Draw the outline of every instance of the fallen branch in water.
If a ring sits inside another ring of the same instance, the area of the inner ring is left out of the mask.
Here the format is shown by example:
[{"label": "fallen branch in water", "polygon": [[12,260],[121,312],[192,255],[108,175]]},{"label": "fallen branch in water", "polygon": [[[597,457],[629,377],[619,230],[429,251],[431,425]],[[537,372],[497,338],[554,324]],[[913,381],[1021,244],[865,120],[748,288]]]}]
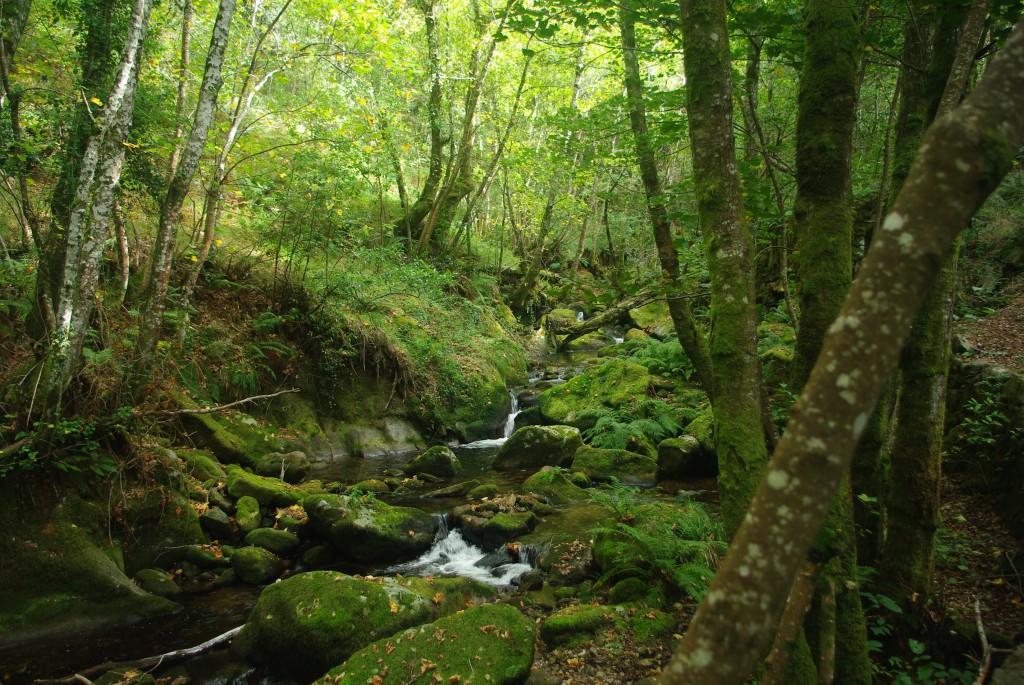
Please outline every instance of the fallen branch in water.
[{"label": "fallen branch in water", "polygon": [[117,668],[152,669],[200,655],[228,641],[237,635],[241,630],[243,626],[238,626],[199,645],[133,661],[108,662],[91,667],[66,678],[35,680],[33,685],[83,685],[91,683],[91,679]]},{"label": "fallen branch in water", "polygon": [[225,411],[236,406],[254,401],[273,398],[281,395],[300,392],[299,388],[293,388],[269,394],[252,396],[233,402],[223,405],[198,409],[161,410],[157,411],[133,412],[133,416],[139,417],[144,416],[173,416],[186,414],[189,415],[198,415],[215,413]]}]

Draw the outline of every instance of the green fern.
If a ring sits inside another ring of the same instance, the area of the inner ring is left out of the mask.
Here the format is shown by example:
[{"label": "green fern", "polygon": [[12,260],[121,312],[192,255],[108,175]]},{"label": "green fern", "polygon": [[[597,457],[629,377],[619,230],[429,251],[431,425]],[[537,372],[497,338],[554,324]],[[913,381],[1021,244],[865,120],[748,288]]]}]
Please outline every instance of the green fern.
[{"label": "green fern", "polygon": [[605,576],[616,577],[628,572],[635,575],[635,569],[642,568],[650,575],[656,576],[698,601],[702,598],[726,547],[722,525],[710,517],[704,507],[697,503],[689,503],[684,506],[642,499],[639,490],[616,484],[596,491],[590,499],[611,509],[618,518],[599,525],[592,532],[595,538],[605,541],[610,567],[606,569]]},{"label": "green fern", "polygon": [[583,437],[594,447],[609,449],[626,449],[632,438],[644,438],[653,444],[657,444],[666,438],[675,436],[682,430],[683,424],[676,416],[677,410],[660,399],[646,398],[615,408],[600,407],[587,409],[579,413],[579,419],[584,422],[594,421],[594,426],[583,432]]}]

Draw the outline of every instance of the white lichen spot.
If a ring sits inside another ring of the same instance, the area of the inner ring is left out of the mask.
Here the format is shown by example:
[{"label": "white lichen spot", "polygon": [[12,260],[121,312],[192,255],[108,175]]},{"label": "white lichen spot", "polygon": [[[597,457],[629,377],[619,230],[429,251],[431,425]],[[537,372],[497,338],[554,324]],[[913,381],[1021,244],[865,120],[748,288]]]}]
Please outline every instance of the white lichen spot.
[{"label": "white lichen spot", "polygon": [[718,40],[719,36],[716,32],[712,32],[709,34],[710,40],[714,42]]},{"label": "white lichen spot", "polygon": [[861,413],[853,420],[853,436],[855,440],[859,438],[865,429],[868,421],[868,413]]},{"label": "white lichen spot", "polygon": [[856,394],[851,391],[844,391],[840,393],[840,397],[848,403],[852,405],[856,403]]},{"label": "white lichen spot", "polygon": [[789,483],[789,474],[781,470],[771,470],[766,477],[767,484],[774,489],[782,489]]},{"label": "white lichen spot", "polygon": [[781,505],[777,511],[778,518],[785,519],[789,518],[791,511],[789,507],[785,505]]},{"label": "white lichen spot", "polygon": [[899,236],[898,243],[902,249],[906,250],[912,247],[915,240],[913,235],[908,232],[904,232]]},{"label": "white lichen spot", "polygon": [[817,437],[813,437],[806,440],[805,445],[809,450],[825,450],[827,447],[825,443],[821,438]]},{"label": "white lichen spot", "polygon": [[690,660],[693,665],[697,667],[702,668],[708,665],[712,662],[713,658],[712,652],[705,648],[698,648],[692,652]]},{"label": "white lichen spot", "polygon": [[758,559],[762,557],[762,551],[759,544],[754,543],[750,543],[747,548],[747,554],[748,558],[754,559]]},{"label": "white lichen spot", "polygon": [[958,158],[955,163],[958,170],[963,173],[970,172],[971,168],[970,164]]},{"label": "white lichen spot", "polygon": [[714,604],[724,599],[726,594],[720,590],[713,590],[708,592],[705,596],[705,601],[710,604]]},{"label": "white lichen spot", "polygon": [[737,571],[741,577],[745,578],[749,577],[750,573],[750,569],[748,565],[743,565],[738,567]]},{"label": "white lichen spot", "polygon": [[851,380],[850,375],[844,373],[839,375],[836,380],[836,387],[841,388],[848,388],[851,384]]},{"label": "white lichen spot", "polygon": [[882,227],[884,231],[897,231],[903,228],[906,219],[896,212],[891,212],[886,218]]}]

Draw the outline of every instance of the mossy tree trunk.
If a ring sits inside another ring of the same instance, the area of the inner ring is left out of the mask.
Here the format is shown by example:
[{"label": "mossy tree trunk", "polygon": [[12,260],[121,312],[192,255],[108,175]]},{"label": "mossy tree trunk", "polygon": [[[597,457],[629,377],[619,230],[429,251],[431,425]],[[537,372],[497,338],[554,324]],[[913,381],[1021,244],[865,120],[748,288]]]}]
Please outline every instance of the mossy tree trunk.
[{"label": "mossy tree trunk", "polygon": [[762,422],[762,372],[756,348],[756,315],[752,243],[743,208],[733,134],[731,68],[724,0],[681,0],[684,64],[687,77],[686,100],[698,216],[706,251],[710,276],[711,302],[711,331],[709,346],[712,369],[711,392],[723,519],[729,536],[736,532],[762,475],[768,454]]},{"label": "mossy tree trunk", "polygon": [[[946,260],[919,313],[903,357],[886,503],[889,523],[881,561],[881,582],[899,593],[922,611],[931,595],[934,571],[935,539],[939,522],[941,459],[958,248],[958,243]],[[928,108],[927,121],[932,110],[938,117],[951,111],[960,100],[984,30],[988,0],[977,0],[965,18],[962,30],[954,31],[959,13],[950,13],[940,26],[925,90]],[[960,37],[957,45],[951,39],[957,32]],[[945,75],[945,88],[937,88]]]},{"label": "mossy tree trunk", "polygon": [[656,154],[649,135],[643,90],[636,51],[635,23],[638,3],[634,0],[624,0],[620,8],[620,30],[623,53],[624,80],[628,101],[629,116],[635,143],[637,162],[641,175],[658,255],[664,279],[664,285],[670,313],[679,342],[692,363],[699,381],[710,395],[713,389],[711,363],[706,339],[697,326],[690,306],[682,291],[678,256],[674,243],[656,160]]},{"label": "mossy tree trunk", "polygon": [[1024,137],[1024,24],[1021,20],[973,93],[956,110],[936,121],[928,131],[904,187],[875,239],[837,318],[830,327],[821,352],[754,499],[682,642],[660,678],[662,685],[721,685],[742,683],[765,650],[795,578],[847,471],[857,442],[905,344],[916,314],[958,234],[1010,169]]},{"label": "mossy tree trunk", "polygon": [[[793,388],[803,387],[818,356],[828,327],[838,314],[852,282],[853,211],[851,205],[851,154],[855,116],[860,45],[860,32],[854,6],[842,0],[808,0],[805,6],[805,54],[799,86],[796,155],[797,193],[794,206],[794,225],[799,255],[797,272],[800,320],[793,365]],[[830,629],[813,631],[817,635],[833,636],[826,643],[809,645],[817,663],[841,683],[870,685],[871,677],[866,627],[857,584],[857,552],[849,477],[843,479],[812,554],[812,561],[824,570],[817,589],[828,588],[832,602],[816,601],[807,625]],[[792,672],[787,682],[803,682],[812,674]],[[834,616],[828,618],[821,613],[822,606],[834,606]]]}]

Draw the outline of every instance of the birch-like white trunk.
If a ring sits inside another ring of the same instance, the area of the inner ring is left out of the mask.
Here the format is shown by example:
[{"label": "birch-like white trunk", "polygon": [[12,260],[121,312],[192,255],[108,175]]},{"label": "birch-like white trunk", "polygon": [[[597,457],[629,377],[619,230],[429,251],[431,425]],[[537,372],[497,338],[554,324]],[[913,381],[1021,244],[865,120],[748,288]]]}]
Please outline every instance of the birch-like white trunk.
[{"label": "birch-like white trunk", "polygon": [[221,0],[212,34],[192,127],[179,162],[162,203],[158,228],[143,293],[139,339],[136,352],[136,365],[132,382],[132,391],[139,391],[148,381],[161,331],[173,253],[183,205],[198,167],[215,114],[218,95],[223,81],[223,68],[228,37],[235,8],[235,0]]},{"label": "birch-like white trunk", "polygon": [[44,420],[51,421],[60,415],[64,394],[78,366],[86,331],[95,308],[95,293],[98,282],[99,264],[124,160],[124,144],[131,126],[142,44],[147,31],[152,0],[135,0],[122,57],[113,86],[101,113],[96,132],[90,137],[84,154],[68,226],[63,276],[55,309],[55,323],[46,360],[48,376],[43,414]]}]

